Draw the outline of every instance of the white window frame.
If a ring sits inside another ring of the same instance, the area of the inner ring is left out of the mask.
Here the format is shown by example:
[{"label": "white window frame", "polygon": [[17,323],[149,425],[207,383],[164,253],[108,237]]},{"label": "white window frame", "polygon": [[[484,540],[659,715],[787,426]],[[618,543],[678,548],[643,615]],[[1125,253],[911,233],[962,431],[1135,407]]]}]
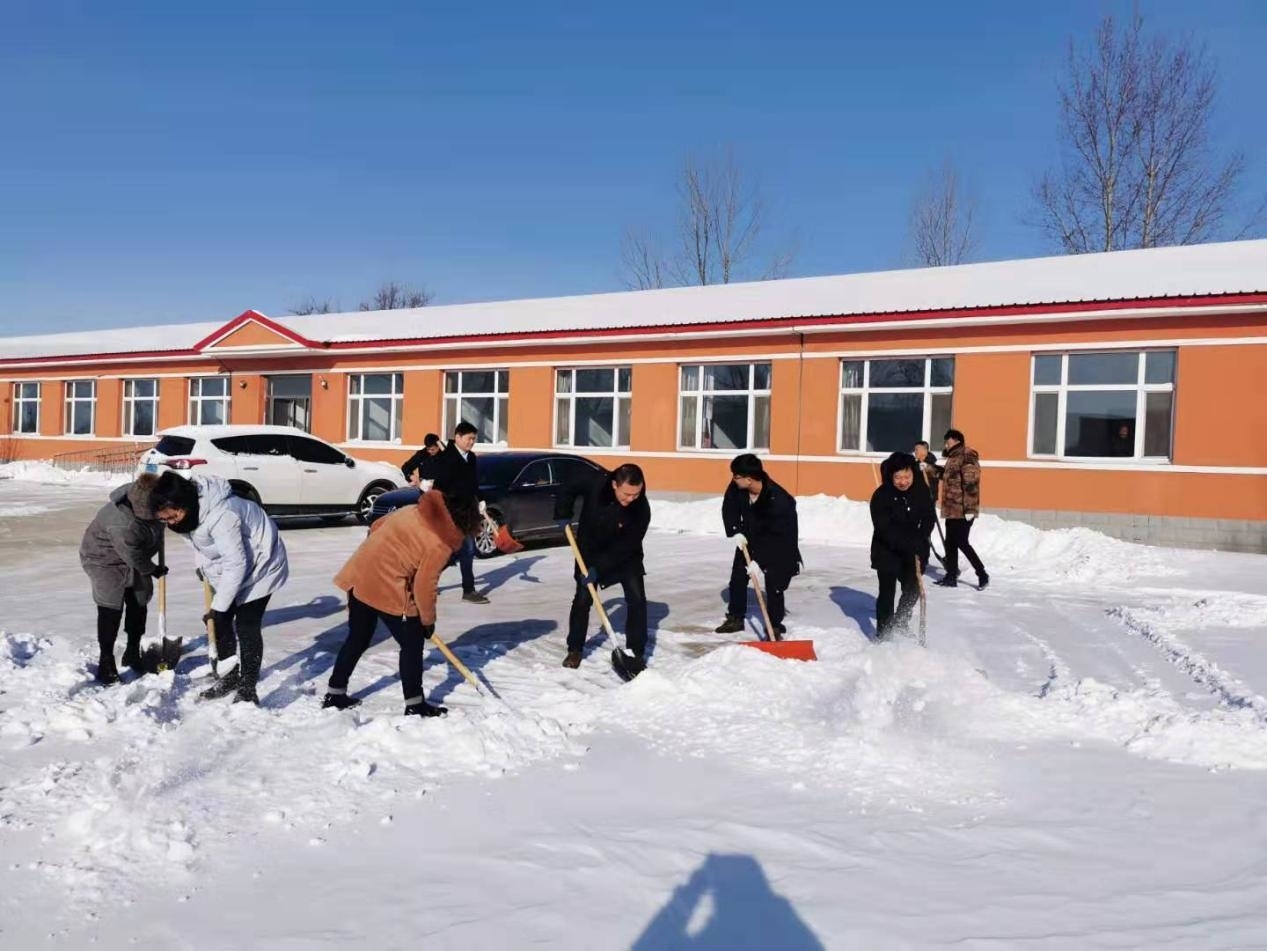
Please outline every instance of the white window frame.
[{"label": "white window frame", "polygon": [[[96,380],[90,379],[65,380],[64,387],[64,402],[63,435],[75,438],[85,438],[95,436],[97,389]],[[87,433],[74,433],[73,428],[73,422],[75,407],[86,402],[89,406],[89,428]],[[76,392],[77,388],[86,383],[90,390],[90,396],[81,396]]]},{"label": "white window frame", "polygon": [[[485,367],[463,367],[444,370],[442,380],[442,395],[443,399],[442,414],[444,433],[447,438],[451,436],[457,424],[463,421],[460,415],[461,397],[492,398],[494,407],[493,426],[495,435],[505,429],[507,440],[490,443],[479,442],[480,446],[509,446],[510,367],[504,366],[489,366]],[[466,392],[462,386],[466,373],[494,373],[494,390],[490,392],[478,391]],[[451,393],[448,388],[450,375],[457,375],[457,389]],[[501,387],[505,375],[505,389]]]},{"label": "white window frame", "polygon": [[[158,415],[159,395],[159,380],[155,378],[127,378],[122,381],[122,410],[123,436],[135,436],[135,409],[137,404],[147,402],[152,403],[153,417],[153,432],[141,435],[147,437],[155,435],[160,428]],[[144,382],[152,383],[154,390],[153,396],[135,396],[135,384]]]},{"label": "white window frame", "polygon": [[[772,397],[773,375],[773,360],[746,361],[741,358],[719,359],[677,364],[678,394],[675,440],[679,451],[730,455],[736,452],[770,453],[769,446],[754,448],[754,433],[756,417],[756,399],[763,397],[769,402]],[[704,397],[746,395],[748,399],[745,445],[738,448],[716,447],[701,447],[704,422],[703,405]],[[706,367],[726,365],[748,366],[748,388],[741,390],[704,390],[704,371]],[[695,402],[695,431],[693,445],[683,445],[682,440],[683,398],[693,398]],[[756,369],[759,365],[769,367],[770,386],[765,388],[754,387]],[[683,387],[684,370],[695,368],[698,388],[689,390]],[[767,434],[768,442],[773,440],[773,431]],[[773,429],[773,415],[771,409],[770,428]]]},{"label": "white window frame", "polygon": [[[1032,351],[1030,362],[1029,422],[1026,447],[1028,458],[1068,462],[1102,463],[1106,461],[1160,465],[1171,464],[1174,450],[1174,430],[1177,406],[1175,402],[1176,380],[1162,384],[1146,383],[1146,362],[1148,353],[1172,353],[1175,358],[1175,378],[1178,374],[1178,351],[1174,348],[1149,348],[1124,347],[1069,351]],[[1133,456],[1090,456],[1065,454],[1068,394],[1072,392],[1100,392],[1104,391],[1136,392],[1134,435],[1135,443]],[[1069,356],[1133,353],[1138,357],[1136,382],[1132,384],[1068,384]],[[1167,456],[1144,456],[1147,397],[1149,393],[1171,393],[1170,432],[1168,442],[1171,454]],[[1056,444],[1055,453],[1035,453],[1034,448],[1037,398],[1039,394],[1058,394]],[[1037,359],[1041,357],[1059,357],[1061,361],[1061,375],[1059,384],[1037,384],[1035,378]]]},{"label": "white window frame", "polygon": [[[947,386],[932,386],[932,360],[949,360],[956,364],[955,354],[931,354],[926,356],[898,354],[892,356],[872,354],[867,356],[843,357],[839,361],[837,377],[838,394],[836,403],[837,417],[836,451],[841,455],[888,456],[888,451],[867,450],[869,406],[871,392],[886,395],[923,395],[921,430],[933,443],[936,434],[930,432],[932,416],[932,396],[947,395],[951,397],[953,418],[954,382]],[[924,364],[924,382],[922,386],[910,387],[870,387],[872,361],[922,360]],[[844,408],[845,396],[860,396],[859,442],[857,447],[844,447]],[[851,363],[864,363],[862,386],[848,388],[844,384],[844,366]]]},{"label": "white window frame", "polygon": [[[228,424],[231,420],[231,378],[225,375],[189,377],[187,408],[187,420],[190,425],[204,425],[201,421],[201,403],[206,402],[212,403],[219,402],[223,404],[223,415],[224,423]],[[224,380],[224,395],[204,395],[202,391],[204,382],[210,380]]]},{"label": "white window frame", "polygon": [[[14,381],[12,394],[13,406],[12,434],[16,436],[21,435],[39,435],[41,419],[41,384],[37,381]],[[21,428],[23,407],[31,403],[35,405],[35,422],[33,430],[25,430]],[[23,395],[23,387],[34,387],[34,397]]]},{"label": "white window frame", "polygon": [[[580,448],[593,449],[614,448],[630,448],[630,433],[621,431],[620,400],[629,401],[632,414],[632,367],[628,365],[607,366],[560,367],[555,369],[554,416],[552,422],[553,446],[559,448],[571,448],[575,446],[576,428],[576,398],[600,398],[612,400],[613,423],[612,442],[610,446],[585,446]],[[577,392],[576,387],[576,375],[577,371],[604,371],[612,373],[612,390],[594,391]],[[558,437],[559,410],[561,401],[567,403],[567,440],[562,442]],[[566,392],[560,391],[559,384],[562,374],[570,374],[571,388]],[[620,389],[620,379],[622,372],[627,373],[630,381],[628,389]],[[632,415],[629,423],[632,429]]]},{"label": "white window frame", "polygon": [[[391,403],[388,443],[399,444],[402,440],[404,393],[404,372],[365,372],[348,374],[347,379],[348,412],[347,427],[347,442],[352,443],[381,443],[385,440],[373,440],[362,438],[361,430],[363,401],[389,399]],[[389,377],[392,381],[387,393],[366,393],[365,381],[372,377]],[[360,392],[354,392],[354,381],[358,382]]]}]

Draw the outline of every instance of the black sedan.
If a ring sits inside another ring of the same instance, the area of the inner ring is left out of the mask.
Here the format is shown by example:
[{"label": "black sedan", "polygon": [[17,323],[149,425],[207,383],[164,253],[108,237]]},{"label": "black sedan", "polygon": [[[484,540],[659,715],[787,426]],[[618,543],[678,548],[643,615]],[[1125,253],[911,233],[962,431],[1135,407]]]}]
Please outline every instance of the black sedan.
[{"label": "black sedan", "polygon": [[[495,541],[498,528],[505,524],[518,541],[560,540],[564,536],[554,517],[556,500],[563,486],[579,481],[601,469],[597,464],[581,456],[559,453],[507,452],[478,453],[479,494],[487,503],[487,520],[475,540],[478,556],[489,557],[498,552]],[[399,508],[416,503],[421,493],[417,487],[407,487],[382,494],[375,500],[368,519],[370,523]]]}]

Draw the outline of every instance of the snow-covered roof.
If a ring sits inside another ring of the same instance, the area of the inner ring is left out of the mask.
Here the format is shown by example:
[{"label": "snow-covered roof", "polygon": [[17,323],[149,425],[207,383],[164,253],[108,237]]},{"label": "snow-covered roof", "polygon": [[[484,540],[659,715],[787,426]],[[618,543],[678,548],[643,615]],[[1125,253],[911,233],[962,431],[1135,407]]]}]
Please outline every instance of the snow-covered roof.
[{"label": "snow-covered roof", "polygon": [[[272,323],[318,345],[454,338],[506,334],[560,333],[732,323],[793,318],[872,316],[1012,307],[1267,293],[1267,239],[1213,244],[772,281],[564,297],[432,306],[414,309],[270,318]],[[0,359],[188,349],[224,325],[202,323],[83,333],[0,339]]]}]

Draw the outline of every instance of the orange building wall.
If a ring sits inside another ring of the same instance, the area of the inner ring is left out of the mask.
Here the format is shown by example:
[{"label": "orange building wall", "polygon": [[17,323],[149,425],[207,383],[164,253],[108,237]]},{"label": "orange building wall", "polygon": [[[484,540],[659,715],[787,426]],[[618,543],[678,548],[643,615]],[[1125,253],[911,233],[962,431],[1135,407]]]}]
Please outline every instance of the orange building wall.
[{"label": "orange building wall", "polygon": [[[952,405],[952,426],[963,431],[968,442],[987,459],[1025,459],[1029,453],[1027,445],[1030,396],[1030,353],[1005,352],[959,354],[955,360],[955,375]],[[943,433],[931,433],[929,439],[938,456]]]},{"label": "orange building wall", "polygon": [[1175,416],[1173,458],[1174,463],[1202,465],[1267,466],[1267,367],[1267,347],[1230,347],[1208,346],[1178,350],[1176,373],[1177,404]]},{"label": "orange building wall", "polygon": [[511,367],[510,372],[507,439],[511,446],[549,447],[553,445],[554,370],[550,367]]},{"label": "orange building wall", "polygon": [[632,400],[630,452],[672,451],[677,449],[678,401],[678,367],[673,364],[637,364],[632,367]]}]

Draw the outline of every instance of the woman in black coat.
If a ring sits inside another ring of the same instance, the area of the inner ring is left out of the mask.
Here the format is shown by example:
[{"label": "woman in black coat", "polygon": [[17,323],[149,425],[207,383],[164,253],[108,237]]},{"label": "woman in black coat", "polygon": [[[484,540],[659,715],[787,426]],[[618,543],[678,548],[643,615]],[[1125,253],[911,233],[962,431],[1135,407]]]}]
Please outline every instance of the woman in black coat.
[{"label": "woman in black coat", "polygon": [[[881,466],[882,484],[874,491],[870,503],[873,532],[871,547],[871,563],[878,576],[876,611],[877,640],[886,638],[895,624],[907,624],[919,596],[916,564],[935,513],[924,485],[915,486],[918,464],[912,455],[894,452]],[[893,603],[899,581],[901,588],[901,596],[895,615]]]}]

